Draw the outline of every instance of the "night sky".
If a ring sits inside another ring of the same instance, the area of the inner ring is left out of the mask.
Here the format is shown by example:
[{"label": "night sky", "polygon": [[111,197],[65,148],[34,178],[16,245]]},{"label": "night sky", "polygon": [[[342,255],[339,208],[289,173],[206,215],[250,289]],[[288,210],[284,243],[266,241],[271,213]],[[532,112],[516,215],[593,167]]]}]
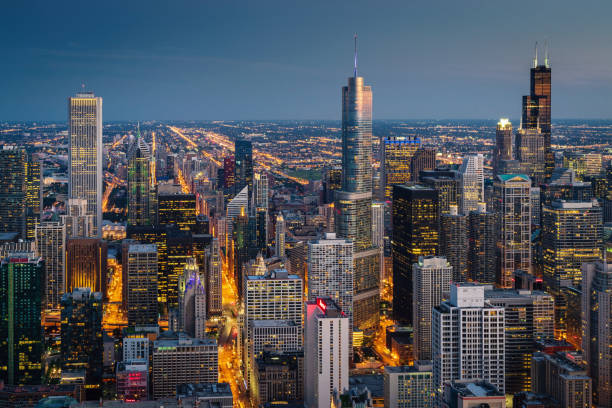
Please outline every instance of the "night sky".
[{"label": "night sky", "polygon": [[171,1],[167,0],[33,1],[4,1],[0,7],[0,120],[66,120],[66,98],[80,89],[82,84],[104,98],[104,120],[340,119],[340,89],[353,69],[353,33],[359,35],[359,72],[373,88],[374,119],[455,118],[519,118],[521,95],[529,93],[529,71],[535,41],[549,41],[553,79],[552,100],[552,120],[564,118],[612,118],[612,1],[522,0],[507,1],[485,0],[392,1],[326,0],[317,1],[227,0]]}]

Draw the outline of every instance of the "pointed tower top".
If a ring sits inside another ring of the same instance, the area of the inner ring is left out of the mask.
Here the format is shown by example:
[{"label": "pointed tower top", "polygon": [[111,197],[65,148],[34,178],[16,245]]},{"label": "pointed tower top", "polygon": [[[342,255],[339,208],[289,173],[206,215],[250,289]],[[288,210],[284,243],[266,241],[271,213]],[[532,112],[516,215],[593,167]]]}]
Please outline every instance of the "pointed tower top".
[{"label": "pointed tower top", "polygon": [[357,55],[357,35],[355,32],[354,37],[354,77],[357,77],[358,70],[357,69],[358,62]]},{"label": "pointed tower top", "polygon": [[546,40],[545,43],[545,60],[544,64],[546,68],[550,68],[549,59],[549,47],[548,40]]},{"label": "pointed tower top", "polygon": [[538,43],[537,41],[535,42],[534,53],[533,68],[536,68],[538,65]]},{"label": "pointed tower top", "polygon": [[138,120],[137,125],[137,138],[139,139],[141,137],[140,130],[140,125]]}]

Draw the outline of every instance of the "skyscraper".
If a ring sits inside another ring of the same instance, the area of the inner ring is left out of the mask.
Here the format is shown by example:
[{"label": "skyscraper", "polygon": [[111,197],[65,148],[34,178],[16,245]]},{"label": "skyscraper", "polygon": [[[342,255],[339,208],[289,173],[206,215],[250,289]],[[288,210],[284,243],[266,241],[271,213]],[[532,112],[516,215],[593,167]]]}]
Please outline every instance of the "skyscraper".
[{"label": "skyscraper", "polygon": [[481,153],[476,155],[469,155],[464,158],[459,170],[460,182],[460,189],[459,212],[463,214],[468,214],[469,212],[477,209],[479,203],[484,201],[484,158]]},{"label": "skyscraper", "polygon": [[252,142],[244,139],[237,139],[235,142],[235,162],[234,185],[234,190],[237,194],[247,186],[250,193],[253,189],[253,155]]},{"label": "skyscraper", "polygon": [[415,360],[431,360],[432,356],[431,319],[432,313],[432,309],[440,304],[444,298],[445,294],[449,292],[453,274],[452,267],[449,263],[446,258],[442,257],[429,256],[427,257],[420,257],[418,263],[413,264],[413,288],[414,292],[413,303],[413,310],[414,348]]},{"label": "skyscraper", "polygon": [[126,299],[128,326],[144,325],[142,326],[157,325],[158,321],[158,303],[157,299],[158,293],[158,261],[157,246],[153,244],[133,244],[128,246],[127,265],[124,265],[126,272],[123,277],[126,281],[124,286],[127,292],[125,295]]},{"label": "skyscraper", "polygon": [[135,225],[151,225],[152,200],[150,198],[151,192],[151,153],[149,147],[140,134],[139,127],[136,139],[130,147],[128,154],[128,224]]},{"label": "skyscraper", "polygon": [[335,224],[337,237],[352,240],[354,245],[354,267],[353,326],[362,330],[373,330],[378,326],[380,297],[379,286],[380,248],[374,247],[372,241],[372,98],[371,87],[364,84],[364,78],[357,75],[357,56],[355,48],[355,60],[354,75],[348,79],[348,85],[342,88],[342,189],[336,192],[336,217]]},{"label": "skyscraper", "polygon": [[195,194],[172,193],[160,192],[157,199],[158,212],[158,221],[159,225],[168,225],[173,224],[177,225],[180,230],[191,231],[195,228],[196,222],[196,198]]},{"label": "skyscraper", "polygon": [[411,173],[412,181],[417,182],[421,171],[429,170],[433,170],[436,166],[436,147],[420,147],[414,154],[411,160]]},{"label": "skyscraper", "polygon": [[42,197],[42,168],[40,160],[36,156],[29,153],[26,165],[26,194],[25,198],[26,214],[26,238],[30,240],[35,240],[35,231],[36,225],[40,222],[42,205],[41,201]]},{"label": "skyscraper", "polygon": [[108,247],[106,241],[95,238],[75,238],[67,240],[66,249],[66,292],[71,292],[79,288],[88,288],[93,292],[97,292],[106,293],[107,281],[107,255]]},{"label": "skyscraper", "polygon": [[381,156],[381,171],[382,179],[381,186],[383,191],[379,196],[381,200],[391,201],[392,196],[392,187],[396,184],[404,184],[413,180],[411,166],[412,158],[421,145],[421,141],[419,137],[401,136],[388,136],[381,139],[381,148],[380,152]]},{"label": "skyscraper", "polygon": [[335,303],[330,298],[317,298],[316,300],[306,302],[305,340],[305,373],[304,378],[306,379],[305,396],[306,407],[310,408],[331,406],[335,392],[339,394],[348,389],[350,348],[349,341],[349,319]]},{"label": "skyscraper", "polygon": [[102,98],[94,96],[93,92],[82,92],[73,97],[69,97],[68,104],[69,116],[68,120],[69,128],[69,198],[87,199],[87,214],[95,215],[93,231],[89,231],[89,237],[101,237],[102,215],[102,184],[103,180],[102,167]]},{"label": "skyscraper", "polygon": [[282,258],[285,256],[285,222],[283,217],[282,212],[279,212],[276,217],[275,230],[275,256]]},{"label": "skyscraper", "polygon": [[469,247],[468,224],[468,216],[458,213],[457,206],[450,205],[450,213],[440,215],[440,245],[439,254],[445,257],[453,268],[453,282],[463,282],[468,281],[468,257]]},{"label": "skyscraper", "polygon": [[206,294],[203,278],[194,259],[190,257],[185,266],[183,275],[179,277],[178,321],[179,330],[185,332],[194,338],[204,339],[206,335]]},{"label": "skyscraper", "polygon": [[416,361],[413,366],[384,367],[384,406],[388,408],[434,408],[433,387],[433,379],[432,366],[430,361]]},{"label": "skyscraper", "polygon": [[221,315],[223,310],[222,307],[222,264],[221,251],[218,238],[213,238],[211,243],[210,250],[208,254],[207,283],[206,287],[207,291],[207,307],[206,309],[209,317],[212,315]]},{"label": "skyscraper", "polygon": [[513,288],[512,278],[515,271],[520,270],[531,272],[531,231],[530,192],[531,180],[526,175],[516,174],[509,175],[499,175],[495,181],[494,187],[495,191],[495,210],[499,218],[498,227],[499,238],[498,242],[500,258],[497,279],[499,285],[504,288]]},{"label": "skyscraper", "polygon": [[235,195],[228,203],[226,209],[226,231],[228,242],[232,236],[233,223],[236,217],[243,213],[248,213],[249,209],[249,200],[248,189],[246,186]]},{"label": "skyscraper", "polygon": [[403,323],[412,323],[413,313],[413,288],[412,265],[417,262],[420,256],[429,256],[438,254],[439,238],[438,191],[417,185],[416,186],[396,185],[393,189],[393,229],[392,244],[393,266],[393,311],[394,319]]},{"label": "skyscraper", "polygon": [[0,231],[5,232],[17,232],[22,239],[26,239],[26,208],[27,178],[27,155],[26,150],[17,146],[4,145],[0,151]]},{"label": "skyscraper", "polygon": [[66,234],[67,238],[90,237],[94,228],[95,215],[87,214],[87,200],[83,199],[69,199],[66,208],[66,215],[61,215],[62,222],[66,227]]},{"label": "skyscraper", "polygon": [[500,391],[504,392],[505,382],[504,376],[505,356],[504,308],[494,306],[484,299],[484,286],[464,283],[451,285],[450,299],[433,308],[432,317],[432,342],[434,381],[434,386],[439,400],[444,383],[454,380],[472,379],[476,378],[485,380],[496,386]]},{"label": "skyscraper", "polygon": [[547,54],[543,64],[538,64],[537,43],[534,57],[533,66],[530,71],[530,95],[523,96],[522,129],[535,129],[539,128],[543,136],[545,160],[545,177],[549,178],[554,168],[554,155],[551,148],[551,70]]},{"label": "skyscraper", "polygon": [[337,238],[335,234],[327,233],[324,239],[308,242],[308,300],[313,301],[320,297],[329,297],[343,310],[352,326],[353,296],[353,281],[354,277],[353,264],[353,243],[349,240]]},{"label": "skyscraper", "polygon": [[503,162],[506,161],[513,160],[513,145],[512,124],[508,119],[503,118],[498,121],[496,132],[496,142],[493,159],[494,174],[502,174],[504,170]]},{"label": "skyscraper", "polygon": [[24,253],[12,253],[0,261],[0,378],[7,384],[13,385],[34,384],[40,384],[42,372],[43,341],[41,323],[41,311],[44,283],[44,268],[42,259],[31,252]]},{"label": "skyscraper", "polygon": [[612,318],[611,314],[612,306],[612,264],[599,261],[583,264],[582,269],[582,330],[583,334],[582,343],[585,358],[588,363],[588,374],[593,378],[594,402],[598,406],[612,408],[612,384],[610,380],[612,373],[612,331],[610,330]]},{"label": "skyscraper", "polygon": [[45,277],[44,288],[45,292],[44,301],[44,308],[48,310],[59,310],[60,306],[61,298],[64,292],[65,284],[66,250],[66,231],[65,226],[62,222],[54,221],[45,221],[36,225],[35,234],[36,243],[38,252],[44,261]]},{"label": "skyscraper", "polygon": [[473,281],[484,283],[496,283],[496,277],[497,241],[496,224],[497,219],[496,214],[487,211],[486,203],[480,203],[477,211],[470,212],[468,219],[468,235],[469,239],[468,258],[468,269],[470,277]]},{"label": "skyscraper", "polygon": [[516,157],[520,165],[521,171],[530,177],[536,186],[543,184],[545,177],[545,144],[544,135],[539,128],[521,128],[517,130],[516,139]]}]

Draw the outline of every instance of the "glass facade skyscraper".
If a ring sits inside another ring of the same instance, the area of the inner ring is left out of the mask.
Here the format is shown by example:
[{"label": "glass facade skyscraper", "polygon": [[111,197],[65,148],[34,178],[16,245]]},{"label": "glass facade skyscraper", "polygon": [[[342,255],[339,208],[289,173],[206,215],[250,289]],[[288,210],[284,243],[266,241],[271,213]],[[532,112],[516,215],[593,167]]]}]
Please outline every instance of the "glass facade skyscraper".
[{"label": "glass facade skyscraper", "polygon": [[391,136],[382,138],[381,145],[381,162],[383,182],[381,183],[383,190],[380,198],[390,202],[391,198],[393,185],[398,184],[403,184],[409,182],[413,179],[411,166],[412,158],[421,145],[421,141],[418,137],[395,136]]},{"label": "glass facade skyscraper", "polygon": [[151,155],[149,147],[140,134],[139,128],[137,138],[128,151],[128,223],[131,225],[151,225],[151,220],[152,200],[150,199],[151,191]]},{"label": "glass facade skyscraper", "polygon": [[253,155],[252,142],[247,140],[239,139],[235,141],[234,186],[234,192],[239,193],[245,186],[249,187],[248,191],[252,193],[253,185]]}]

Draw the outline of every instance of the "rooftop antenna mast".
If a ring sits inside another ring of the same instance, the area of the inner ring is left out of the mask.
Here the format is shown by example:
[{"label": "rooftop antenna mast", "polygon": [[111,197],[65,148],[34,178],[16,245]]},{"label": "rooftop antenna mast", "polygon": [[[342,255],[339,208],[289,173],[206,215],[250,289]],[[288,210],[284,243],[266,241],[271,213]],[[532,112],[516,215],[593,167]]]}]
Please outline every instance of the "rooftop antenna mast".
[{"label": "rooftop antenna mast", "polygon": [[354,77],[357,77],[358,70],[357,69],[358,60],[357,57],[357,35],[355,32],[354,37]]},{"label": "rooftop antenna mast", "polygon": [[533,68],[537,68],[538,62],[538,43],[537,41],[535,42],[534,53]]},{"label": "rooftop antenna mast", "polygon": [[545,66],[548,68],[550,68],[549,59],[549,43],[547,39],[545,42]]}]

